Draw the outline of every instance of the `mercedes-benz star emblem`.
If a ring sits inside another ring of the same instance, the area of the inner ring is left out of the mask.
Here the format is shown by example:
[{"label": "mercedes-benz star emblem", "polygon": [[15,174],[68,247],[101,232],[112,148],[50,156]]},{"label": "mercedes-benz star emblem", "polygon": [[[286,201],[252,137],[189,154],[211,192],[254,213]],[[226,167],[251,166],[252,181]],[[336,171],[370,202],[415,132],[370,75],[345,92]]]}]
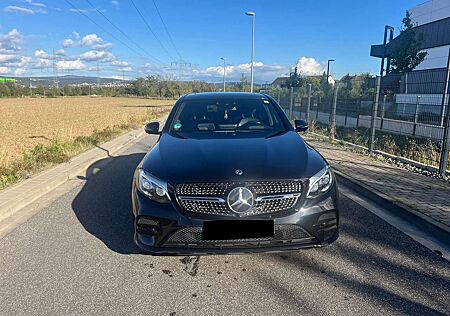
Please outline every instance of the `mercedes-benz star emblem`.
[{"label": "mercedes-benz star emblem", "polygon": [[227,201],[228,205],[232,211],[238,214],[244,213],[250,210],[253,206],[254,202],[254,198],[252,192],[248,189],[244,187],[237,187],[232,190],[228,193]]},{"label": "mercedes-benz star emblem", "polygon": [[241,176],[243,173],[244,172],[240,169],[236,169],[235,172],[236,175]]}]

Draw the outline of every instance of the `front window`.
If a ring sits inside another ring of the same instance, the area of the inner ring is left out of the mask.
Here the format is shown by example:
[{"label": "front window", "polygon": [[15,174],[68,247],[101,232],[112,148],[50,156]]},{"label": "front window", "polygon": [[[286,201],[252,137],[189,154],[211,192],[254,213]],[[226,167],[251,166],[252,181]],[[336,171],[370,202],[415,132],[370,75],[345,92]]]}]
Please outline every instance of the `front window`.
[{"label": "front window", "polygon": [[223,100],[195,100],[182,102],[179,107],[174,117],[170,126],[170,132],[179,134],[192,133],[222,134],[233,133],[233,134],[254,132],[277,133],[287,130],[281,119],[280,115],[270,100],[266,99],[225,99]]}]

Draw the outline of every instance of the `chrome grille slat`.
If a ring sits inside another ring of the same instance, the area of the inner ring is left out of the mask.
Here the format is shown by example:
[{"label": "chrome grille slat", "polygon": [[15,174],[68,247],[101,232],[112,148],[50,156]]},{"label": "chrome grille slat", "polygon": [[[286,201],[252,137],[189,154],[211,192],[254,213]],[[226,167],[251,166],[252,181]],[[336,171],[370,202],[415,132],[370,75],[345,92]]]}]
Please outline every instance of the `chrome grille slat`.
[{"label": "chrome grille slat", "polygon": [[[204,183],[196,183],[178,184],[175,190],[179,204],[185,210],[190,212],[209,215],[228,216],[238,216],[243,217],[274,213],[290,209],[294,207],[301,195],[302,189],[302,182],[299,180],[285,180],[283,181],[264,181],[242,182]],[[237,214],[230,209],[226,201],[228,192],[236,186],[244,186],[250,190],[255,195],[255,202],[252,208],[245,213]]]}]

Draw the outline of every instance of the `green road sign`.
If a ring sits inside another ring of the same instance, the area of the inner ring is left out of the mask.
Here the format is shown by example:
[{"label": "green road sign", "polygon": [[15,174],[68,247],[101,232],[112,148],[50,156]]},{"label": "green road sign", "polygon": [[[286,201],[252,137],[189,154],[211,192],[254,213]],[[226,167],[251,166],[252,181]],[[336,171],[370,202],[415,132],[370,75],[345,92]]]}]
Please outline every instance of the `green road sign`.
[{"label": "green road sign", "polygon": [[12,83],[10,82],[15,83],[16,81],[16,79],[10,78],[0,78],[0,83]]}]

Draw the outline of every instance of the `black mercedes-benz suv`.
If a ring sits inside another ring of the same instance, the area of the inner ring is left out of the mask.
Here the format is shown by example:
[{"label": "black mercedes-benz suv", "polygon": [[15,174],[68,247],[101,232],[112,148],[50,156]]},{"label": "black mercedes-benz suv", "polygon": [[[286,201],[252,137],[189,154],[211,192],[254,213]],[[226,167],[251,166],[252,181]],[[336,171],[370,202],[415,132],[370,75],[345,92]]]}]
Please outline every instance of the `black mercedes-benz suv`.
[{"label": "black mercedes-benz suv", "polygon": [[146,133],[160,135],[156,144],[145,157],[136,169],[132,187],[132,199],[135,230],[134,239],[136,244],[146,252],[153,254],[206,254],[281,251],[328,245],[338,238],[338,193],[334,174],[322,156],[299,136],[298,132],[307,131],[307,123],[296,119],[294,128],[276,101],[268,95],[253,93],[200,93],[185,95],[177,101],[167,119],[163,129],[159,132],[159,123],[150,123],[145,126]]}]

